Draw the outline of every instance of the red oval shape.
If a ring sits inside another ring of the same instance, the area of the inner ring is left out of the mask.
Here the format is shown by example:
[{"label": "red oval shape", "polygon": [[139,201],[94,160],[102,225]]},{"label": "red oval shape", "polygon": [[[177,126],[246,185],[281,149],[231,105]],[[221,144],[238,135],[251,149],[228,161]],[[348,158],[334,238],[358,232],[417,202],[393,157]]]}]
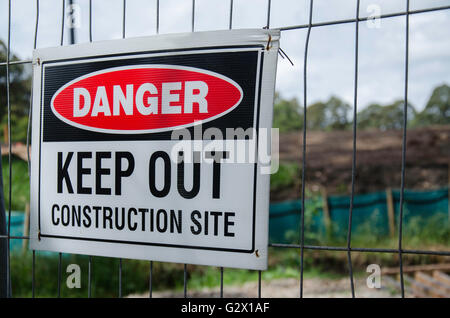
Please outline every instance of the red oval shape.
[{"label": "red oval shape", "polygon": [[220,74],[196,68],[170,65],[134,65],[107,69],[82,76],[66,84],[55,93],[51,101],[51,107],[54,114],[63,121],[78,128],[100,132],[127,134],[168,131],[210,121],[226,114],[238,106],[243,97],[242,88],[234,81]]}]

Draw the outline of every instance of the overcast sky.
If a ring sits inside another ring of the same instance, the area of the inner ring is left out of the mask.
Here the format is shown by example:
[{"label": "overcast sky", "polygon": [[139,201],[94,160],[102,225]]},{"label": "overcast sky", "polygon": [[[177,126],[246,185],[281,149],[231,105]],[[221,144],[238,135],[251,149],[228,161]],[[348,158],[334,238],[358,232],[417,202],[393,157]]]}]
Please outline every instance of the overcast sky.
[{"label": "overcast sky", "polygon": [[[405,50],[405,16],[380,20],[379,28],[365,22],[360,23],[358,107],[362,108],[373,102],[388,103],[403,98]],[[353,106],[355,23],[313,28],[310,39],[308,73],[308,103],[325,100],[334,94]],[[410,15],[410,39],[409,100],[419,110],[423,108],[433,88],[444,83],[450,84],[450,10]],[[306,34],[304,30],[282,31],[281,46],[294,63],[294,67],[280,57],[277,78],[277,90],[286,98],[296,97],[303,101],[303,56]],[[30,58],[32,51],[34,35],[36,5],[34,0],[12,0],[12,20],[11,47],[13,52],[21,58]],[[93,0],[93,41],[122,38],[122,0]],[[156,33],[156,0],[127,0],[126,25],[126,37],[132,37],[152,35]],[[58,46],[61,42],[62,0],[41,0],[38,39],[38,47]],[[191,32],[192,0],[160,0],[160,33]],[[230,0],[196,0],[195,31],[228,29]],[[308,23],[309,0],[272,0],[270,27],[274,28]],[[267,0],[234,0],[233,15],[233,28],[262,28],[267,22]],[[313,22],[355,18],[356,0],[314,0]],[[360,16],[368,16],[379,8],[382,14],[404,11],[406,7],[406,0],[361,0]],[[73,0],[81,8],[81,26],[77,31],[77,43],[89,41],[88,0]],[[8,25],[8,0],[0,0],[0,39],[6,42]],[[410,0],[410,10],[449,5],[450,0]],[[65,44],[69,38],[66,28]]]}]

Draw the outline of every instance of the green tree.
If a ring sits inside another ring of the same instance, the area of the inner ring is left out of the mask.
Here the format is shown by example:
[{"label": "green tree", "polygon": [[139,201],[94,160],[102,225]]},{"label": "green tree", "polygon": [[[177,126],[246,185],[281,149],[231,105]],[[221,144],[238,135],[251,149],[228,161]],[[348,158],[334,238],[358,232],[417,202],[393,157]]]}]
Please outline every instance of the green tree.
[{"label": "green tree", "polygon": [[349,117],[352,107],[333,95],[328,101],[324,102],[318,102],[308,107],[307,112],[307,121],[308,129],[315,130],[342,130],[346,129],[350,127],[351,121]]},{"label": "green tree", "polygon": [[[404,100],[399,100],[389,105],[383,106],[376,104],[372,104],[367,107],[359,112],[358,113],[358,127],[361,129],[371,129],[369,128],[384,130],[400,130],[403,126],[403,114]],[[416,112],[414,107],[408,102],[408,115],[407,113],[408,125],[415,120]]]},{"label": "green tree", "polygon": [[418,114],[414,123],[416,127],[417,126],[438,125],[446,125],[450,124],[450,87],[444,83],[443,85],[436,87],[433,91],[428,102],[422,112]]},{"label": "green tree", "polygon": [[[31,81],[30,73],[26,71],[24,65],[20,64],[14,64],[9,66],[9,77],[10,81],[9,90],[9,94],[11,109],[11,121],[12,137],[13,141],[26,141],[26,129],[29,104]],[[7,124],[7,89],[6,66],[0,66],[0,122],[2,127]],[[4,43],[0,39],[0,61],[5,63],[7,49]],[[12,53],[10,56],[10,61],[17,61],[18,57]],[[0,134],[3,135],[3,129],[0,129]]]},{"label": "green tree", "polygon": [[285,132],[296,131],[302,129],[303,125],[303,121],[302,112],[301,108],[297,99],[295,98],[288,100],[284,99],[276,92],[275,99],[273,115],[273,128],[279,128],[280,132]]}]

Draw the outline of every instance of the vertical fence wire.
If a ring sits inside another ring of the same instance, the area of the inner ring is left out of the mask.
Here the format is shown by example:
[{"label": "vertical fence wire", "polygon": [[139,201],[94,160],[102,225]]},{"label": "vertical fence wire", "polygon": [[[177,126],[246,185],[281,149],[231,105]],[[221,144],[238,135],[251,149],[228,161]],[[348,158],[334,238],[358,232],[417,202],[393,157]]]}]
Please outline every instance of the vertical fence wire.
[{"label": "vertical fence wire", "polygon": [[307,104],[307,61],[309,42],[312,25],[313,1],[314,0],[310,0],[309,7],[309,24],[308,26],[305,44],[303,72],[303,87],[304,91],[303,112],[303,129],[302,152],[302,161],[301,184],[301,227],[300,231],[301,235],[300,240],[300,298],[304,297],[303,296],[303,284],[304,262],[304,242],[305,200],[305,186],[306,164],[306,146]]},{"label": "vertical fence wire", "polygon": [[[270,28],[270,24],[271,8],[271,0],[267,0],[267,4],[266,23],[265,28],[268,29]],[[262,273],[260,269],[258,272],[258,298],[261,298],[262,283],[261,276]]]},{"label": "vertical fence wire", "polygon": [[156,0],[156,34],[159,34],[160,16],[160,5],[159,0]]},{"label": "vertical fence wire", "polygon": [[92,0],[89,0],[89,42],[92,42]]},{"label": "vertical fence wire", "polygon": [[[33,87],[31,84],[30,98],[28,118],[27,127],[27,139],[26,143],[27,151],[28,176],[31,177],[30,151],[31,130],[32,112]],[[39,11],[40,1],[36,0],[36,14],[35,27],[33,47],[34,51],[37,47],[37,42],[39,22]],[[36,297],[35,296],[35,250],[33,250],[32,253],[32,298]],[[28,233],[24,233],[25,236]],[[31,236],[29,233],[29,237]]]},{"label": "vertical fence wire", "polygon": [[69,34],[69,44],[71,44],[72,45],[76,43],[75,28],[75,27],[73,24],[73,19],[72,15],[74,10],[75,10],[73,6],[73,0],[69,0],[69,7],[70,11],[69,12],[70,16],[69,18],[71,19],[69,25],[70,25],[69,28],[70,33]]},{"label": "vertical fence wire", "polygon": [[62,268],[62,253],[59,253],[58,256],[58,268],[57,285],[57,297],[60,298],[61,296],[61,286]]},{"label": "vertical fence wire", "polygon": [[229,27],[230,31],[232,29],[233,15],[233,0],[230,0],[229,16]]},{"label": "vertical fence wire", "polygon": [[[89,256],[88,263],[88,298],[91,298],[92,296],[92,269],[93,257],[91,256]],[[92,0],[89,0],[89,42],[92,42]]]},{"label": "vertical fence wire", "polygon": [[[149,276],[149,298],[152,298],[153,296],[153,261],[150,261]],[[159,0],[156,0],[156,34],[159,34],[160,14],[160,5]]]},{"label": "vertical fence wire", "polygon": [[[184,282],[183,286],[184,292],[183,290],[184,296],[184,298],[187,298],[187,285],[188,277],[187,264],[184,264]],[[191,19],[191,32],[194,32],[195,26],[195,0],[192,0]]]},{"label": "vertical fence wire", "polygon": [[[30,143],[32,112],[32,107],[33,89],[31,84],[30,97],[29,103],[28,118],[27,127],[26,144],[28,172],[28,175],[30,179],[31,174],[30,153]],[[39,17],[39,0],[36,0],[36,11],[35,30],[34,35],[33,49],[34,51],[37,47],[37,37],[38,33]],[[26,234],[25,232],[24,235]]]},{"label": "vertical fence wire", "polygon": [[6,293],[8,297],[12,297],[11,292],[11,284],[10,261],[10,256],[11,224],[11,203],[12,193],[11,188],[12,182],[11,149],[12,151],[11,138],[11,115],[10,92],[10,76],[9,72],[10,56],[10,46],[11,38],[10,40],[11,30],[11,0],[8,0],[8,36],[7,41],[6,64],[6,88],[7,92],[6,96],[7,102],[7,112],[8,116],[7,119],[8,141],[9,154],[8,155],[8,182],[9,186],[8,195],[9,200],[8,205],[8,214],[7,247],[7,289]]},{"label": "vertical fence wire", "polygon": [[[61,295],[61,281],[62,271],[61,269],[62,265],[62,254],[60,251],[58,254],[58,270],[57,293],[58,299]],[[65,0],[62,0],[62,15],[60,43],[60,47],[64,45],[64,40],[65,20]]]},{"label": "vertical fence wire", "polygon": [[192,0],[192,7],[191,24],[191,32],[194,32],[195,24],[195,0]]},{"label": "vertical fence wire", "polygon": [[126,0],[123,0],[123,14],[122,31],[122,38],[124,39],[126,36]]},{"label": "vertical fence wire", "polygon": [[261,298],[261,290],[262,288],[261,289],[262,281],[261,283],[262,277],[262,273],[260,269],[258,272],[258,298]]},{"label": "vertical fence wire", "polygon": [[152,282],[153,276],[153,261],[150,261],[149,276],[149,298],[152,298],[153,294],[152,296],[153,290],[153,280]]},{"label": "vertical fence wire", "polygon": [[347,237],[347,254],[349,274],[351,291],[352,298],[355,298],[355,294],[352,263],[351,254],[351,242],[353,211],[355,189],[356,167],[357,143],[356,145],[357,137],[357,115],[358,71],[359,38],[359,16],[360,0],[356,0],[356,8],[355,31],[355,55],[354,62],[355,60],[354,69],[354,96],[353,115],[352,132],[353,136],[352,153],[351,190],[349,212],[348,226]]},{"label": "vertical fence wire", "polygon": [[64,42],[64,36],[65,18],[65,0],[62,0],[62,17],[61,28],[60,45],[63,46]]},{"label": "vertical fence wire", "polygon": [[119,263],[118,267],[119,271],[118,277],[119,283],[118,282],[119,287],[118,292],[118,297],[121,298],[122,298],[122,260],[123,259],[119,258]]},{"label": "vertical fence wire", "polygon": [[223,272],[224,268],[222,267],[220,267],[220,298],[223,298],[223,290],[224,284],[223,277],[224,279]]},{"label": "vertical fence wire", "polygon": [[[126,0],[123,0],[123,8],[122,27],[122,39],[125,39],[126,31]],[[122,298],[122,266],[123,266],[122,262],[122,258],[119,258],[119,298]]]},{"label": "vertical fence wire", "polygon": [[266,28],[269,29],[270,25],[271,9],[271,0],[268,0],[267,5],[267,15]]},{"label": "vertical fence wire", "polygon": [[[232,29],[233,17],[233,4],[234,6],[233,0],[230,0],[229,13],[229,25],[228,27],[230,31]],[[223,298],[223,291],[224,287],[223,282],[224,273],[224,269],[222,266],[220,269],[220,278],[221,282],[220,289],[220,298]]]},{"label": "vertical fence wire", "polygon": [[88,298],[91,298],[92,294],[92,260],[92,256],[89,256],[88,263]]},{"label": "vertical fence wire", "polygon": [[32,253],[32,298],[35,298],[35,250],[33,250]]},{"label": "vertical fence wire", "polygon": [[[223,298],[224,286],[224,268],[222,267],[220,267],[220,298]],[[233,29],[232,28],[233,14],[233,0],[230,0],[229,13],[229,30]]]},{"label": "vertical fence wire", "polygon": [[187,278],[188,280],[187,273],[187,266],[188,265],[184,264],[184,282],[183,286],[184,294],[184,298],[187,298]]},{"label": "vertical fence wire", "polygon": [[399,205],[399,216],[398,239],[398,247],[399,267],[400,275],[401,297],[405,298],[404,281],[403,269],[402,250],[402,242],[403,220],[403,207],[404,199],[405,177],[406,148],[407,132],[407,123],[408,101],[408,93],[409,49],[409,11],[410,5],[409,0],[406,0],[406,13],[405,17],[406,21],[405,34],[405,70],[404,77],[405,75],[404,90],[404,99],[403,116],[402,139],[402,147],[401,170],[401,187]]}]

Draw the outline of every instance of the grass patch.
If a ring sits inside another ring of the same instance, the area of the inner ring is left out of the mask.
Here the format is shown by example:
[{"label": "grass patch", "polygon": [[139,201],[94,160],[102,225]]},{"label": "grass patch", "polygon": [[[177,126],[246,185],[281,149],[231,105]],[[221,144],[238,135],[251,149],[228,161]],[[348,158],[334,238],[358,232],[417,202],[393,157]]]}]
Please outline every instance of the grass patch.
[{"label": "grass patch", "polygon": [[[63,254],[61,272],[61,297],[88,297],[88,256]],[[93,257],[92,268],[92,297],[117,297],[119,285],[118,259],[102,257]],[[36,297],[56,297],[58,285],[58,253],[36,252],[35,287]],[[300,279],[299,255],[297,250],[270,250],[270,265],[267,271],[262,272],[262,281],[267,281],[284,278]],[[149,272],[150,266],[148,261],[124,259],[122,267],[122,291],[124,295],[149,292]],[[30,251],[26,253],[12,253],[11,258],[13,297],[32,297],[32,255]],[[179,291],[183,289],[184,266],[181,264],[153,262],[153,291],[174,290]],[[198,290],[204,288],[212,288],[220,286],[220,269],[216,267],[188,265],[188,290]],[[224,268],[224,286],[239,285],[258,281],[258,272],[253,270]],[[330,279],[342,278],[342,274],[329,272],[321,265],[314,265],[310,256],[306,251],[304,278],[318,277]],[[70,273],[66,273],[66,269],[69,264],[76,264],[80,266],[81,274],[81,289],[69,289],[65,283]]]},{"label": "grass patch", "polygon": [[[11,203],[11,209],[17,211],[25,211],[25,205],[29,202],[30,188],[28,172],[28,163],[14,156],[12,156],[11,161],[12,174]],[[8,209],[9,203],[9,162],[7,156],[2,156],[2,171],[4,192],[5,204],[5,208]]]},{"label": "grass patch", "polygon": [[295,163],[280,163],[278,170],[275,174],[271,175],[270,182],[270,187],[271,191],[278,191],[287,188],[292,187],[300,174],[300,167],[298,163],[294,162]]}]

